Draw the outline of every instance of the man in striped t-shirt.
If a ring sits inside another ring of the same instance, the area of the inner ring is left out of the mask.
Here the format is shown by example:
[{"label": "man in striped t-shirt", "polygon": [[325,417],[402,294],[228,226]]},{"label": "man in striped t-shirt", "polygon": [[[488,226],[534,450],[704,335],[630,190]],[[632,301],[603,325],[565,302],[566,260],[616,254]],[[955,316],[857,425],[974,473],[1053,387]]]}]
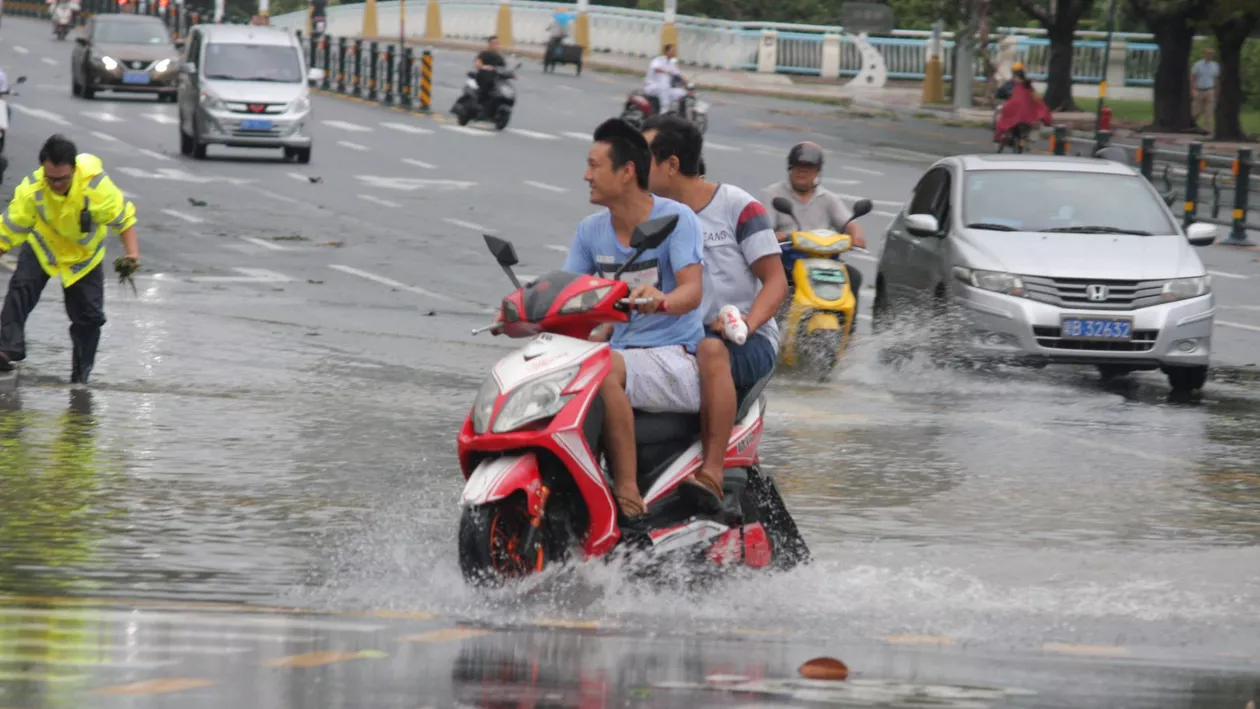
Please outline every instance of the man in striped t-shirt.
[{"label": "man in striped t-shirt", "polygon": [[[704,235],[704,267],[702,313],[707,335],[696,350],[700,376],[703,459],[701,470],[679,490],[721,499],[725,453],[736,415],[736,389],[749,387],[772,370],[777,359],[778,329],[774,318],[789,291],[780,258],[781,251],[770,217],[758,200],[737,186],[707,182],[701,174],[702,135],[692,123],[670,115],[651,118],[643,127],[653,155],[649,184],[653,193],[685,204],[698,215]],[[742,345],[726,339],[718,322],[718,310],[727,305],[737,306],[745,321],[749,335]]]}]

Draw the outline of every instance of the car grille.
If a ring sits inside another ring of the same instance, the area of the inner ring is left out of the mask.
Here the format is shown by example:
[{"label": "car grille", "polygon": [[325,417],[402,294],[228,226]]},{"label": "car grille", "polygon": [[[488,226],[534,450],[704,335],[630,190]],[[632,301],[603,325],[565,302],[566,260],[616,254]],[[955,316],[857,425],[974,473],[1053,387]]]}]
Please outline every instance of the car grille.
[{"label": "car grille", "polygon": [[231,132],[234,137],[250,138],[281,137],[284,133],[284,129],[278,127],[274,127],[269,130],[235,130]]},{"label": "car grille", "polygon": [[1147,352],[1153,348],[1158,337],[1159,330],[1134,330],[1132,340],[1127,342],[1061,339],[1061,327],[1034,326],[1033,331],[1038,344],[1043,347],[1050,349],[1089,351],[1130,352]]},{"label": "car grille", "polygon": [[[1123,280],[1073,279],[1021,276],[1030,299],[1058,306],[1082,309],[1096,309],[1127,310],[1147,307],[1160,304],[1164,280],[1135,281]],[[1105,289],[1105,296],[1100,300],[1091,300],[1091,287],[1096,291],[1098,286]]]},{"label": "car grille", "polygon": [[121,63],[126,69],[142,71],[147,70],[157,63],[157,60],[123,60]]},{"label": "car grille", "polygon": [[283,113],[287,103],[256,103],[224,102],[229,112],[252,115],[271,115]]}]

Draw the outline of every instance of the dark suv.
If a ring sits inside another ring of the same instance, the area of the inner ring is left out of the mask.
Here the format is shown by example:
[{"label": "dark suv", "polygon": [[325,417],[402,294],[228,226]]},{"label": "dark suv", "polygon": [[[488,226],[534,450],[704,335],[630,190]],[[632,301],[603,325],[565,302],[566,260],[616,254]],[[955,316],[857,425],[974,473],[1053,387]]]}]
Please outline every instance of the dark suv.
[{"label": "dark suv", "polygon": [[179,50],[161,19],[152,16],[117,14],[103,14],[91,17],[77,38],[71,60],[72,90],[75,95],[90,99],[99,91],[156,94],[161,99],[175,101],[180,60]]}]

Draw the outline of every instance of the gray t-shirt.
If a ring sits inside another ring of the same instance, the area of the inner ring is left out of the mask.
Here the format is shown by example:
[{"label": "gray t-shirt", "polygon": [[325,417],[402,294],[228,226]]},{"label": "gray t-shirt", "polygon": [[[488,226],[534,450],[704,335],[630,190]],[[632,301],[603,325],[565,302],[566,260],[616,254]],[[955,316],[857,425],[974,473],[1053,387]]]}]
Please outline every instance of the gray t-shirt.
[{"label": "gray t-shirt", "polygon": [[[760,203],[746,191],[729,184],[721,184],[707,205],[697,212],[704,237],[704,266],[702,312],[705,325],[709,325],[725,305],[735,305],[746,315],[760,290],[761,284],[750,265],[764,257],[781,253],[770,217]],[[778,329],[773,316],[754,333],[766,337],[778,350]]]},{"label": "gray t-shirt", "polygon": [[1191,73],[1194,79],[1196,89],[1201,90],[1213,89],[1220,72],[1220,67],[1217,62],[1201,59],[1192,66]]},{"label": "gray t-shirt", "polygon": [[771,185],[764,190],[763,199],[763,207],[774,216],[774,231],[779,232],[793,232],[797,227],[791,217],[773,210],[772,200],[776,197],[783,197],[792,203],[794,212],[803,230],[828,229],[839,231],[842,225],[851,218],[852,213],[841,197],[821,185],[817,186],[807,202],[800,197],[787,180]]}]

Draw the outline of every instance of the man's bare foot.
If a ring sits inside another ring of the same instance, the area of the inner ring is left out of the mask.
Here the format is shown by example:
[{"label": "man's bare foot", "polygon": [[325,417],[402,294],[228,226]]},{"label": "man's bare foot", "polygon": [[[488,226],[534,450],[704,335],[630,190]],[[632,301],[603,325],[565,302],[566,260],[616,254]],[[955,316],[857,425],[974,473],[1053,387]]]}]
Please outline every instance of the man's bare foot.
[{"label": "man's bare foot", "polygon": [[632,519],[646,515],[647,511],[641,495],[637,489],[629,490],[623,490],[614,488],[614,498],[622,512],[627,517]]}]

